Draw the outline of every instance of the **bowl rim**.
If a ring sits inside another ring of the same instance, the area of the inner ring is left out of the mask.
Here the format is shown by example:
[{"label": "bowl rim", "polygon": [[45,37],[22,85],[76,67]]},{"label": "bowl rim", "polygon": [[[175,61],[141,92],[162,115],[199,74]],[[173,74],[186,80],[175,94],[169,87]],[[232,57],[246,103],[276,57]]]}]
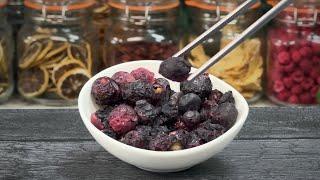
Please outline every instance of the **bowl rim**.
[{"label": "bowl rim", "polygon": [[[94,81],[99,78],[105,76],[105,72],[112,68],[116,68],[125,64],[127,65],[139,63],[147,63],[145,64],[153,63],[151,64],[157,63],[161,64],[162,60],[138,60],[136,61],[132,61],[118,64],[105,69],[101,71],[94,76],[88,80],[81,90],[78,99],[78,108],[81,118],[87,129],[91,128],[99,135],[103,137],[108,139],[111,143],[127,148],[132,152],[143,153],[146,155],[150,155],[160,157],[167,156],[165,157],[171,156],[169,157],[176,156],[187,155],[191,153],[196,153],[215,145],[222,141],[232,134],[237,134],[241,129],[246,120],[249,113],[249,106],[247,102],[243,96],[234,88],[230,85],[222,80],[210,74],[209,75],[219,82],[225,84],[226,88],[227,89],[233,92],[236,92],[236,96],[239,104],[243,104],[243,112],[241,117],[239,114],[235,123],[230,129],[223,134],[217,138],[211,141],[206,143],[199,146],[186,149],[174,151],[156,151],[138,148],[133,146],[128,145],[110,137],[102,132],[102,131],[98,129],[91,123],[90,118],[86,116],[84,112],[85,104],[81,102],[85,99],[84,94],[88,94],[84,91],[87,89],[91,91],[91,86]],[[193,72],[196,68],[192,68]]]}]

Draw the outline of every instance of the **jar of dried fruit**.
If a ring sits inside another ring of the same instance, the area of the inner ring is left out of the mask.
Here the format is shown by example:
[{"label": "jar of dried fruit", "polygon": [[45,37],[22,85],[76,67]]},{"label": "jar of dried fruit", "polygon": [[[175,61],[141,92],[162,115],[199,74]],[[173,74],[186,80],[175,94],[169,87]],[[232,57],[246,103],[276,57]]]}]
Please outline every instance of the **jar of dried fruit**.
[{"label": "jar of dried fruit", "polygon": [[[210,73],[222,79],[230,84],[243,94],[242,95],[250,102],[257,100],[262,94],[262,85],[263,73],[264,55],[263,48],[264,44],[263,38],[264,32],[260,30],[260,32],[248,39],[211,68],[207,71]],[[215,55],[218,51],[224,47],[236,37],[245,29],[262,15],[261,4],[257,3],[243,15],[236,19],[226,26],[219,32],[211,36],[202,44],[190,52],[189,60],[194,67],[199,67],[207,61],[211,57]],[[188,36],[188,42],[192,41],[196,37],[212,26],[229,13],[235,9],[238,5],[242,4],[244,0],[195,0],[185,0],[191,20],[191,27]]]},{"label": "jar of dried fruit", "polygon": [[103,47],[104,43],[104,38],[106,33],[106,29],[110,26],[111,26],[110,12],[110,8],[108,4],[108,0],[96,0],[95,4],[93,8],[93,26],[94,24],[96,31],[97,29],[97,34],[99,38],[100,45],[99,50],[99,59],[101,59],[100,61],[102,62]]},{"label": "jar of dried fruit", "polygon": [[104,52],[104,66],[106,67],[123,62],[138,60],[164,60],[173,55],[178,49],[178,38],[176,25],[177,25],[176,21],[178,12],[179,0],[154,0],[126,1],[125,3],[121,0],[109,0],[109,4],[111,8],[111,13],[113,25],[107,30]]},{"label": "jar of dried fruit", "polygon": [[13,51],[13,47],[12,32],[11,28],[6,19],[5,8],[7,1],[5,0],[0,0],[0,102],[3,102],[7,100],[12,93],[14,88],[12,65]]},{"label": "jar of dried fruit", "polygon": [[12,25],[14,34],[16,34],[22,25],[24,20],[24,9],[23,0],[10,0],[9,2],[8,0],[7,10],[8,18],[8,22]]},{"label": "jar of dried fruit", "polygon": [[18,51],[19,56],[18,90],[23,97],[41,103],[49,105],[59,105],[74,104],[83,85],[96,71],[96,47],[97,41],[95,31],[89,18],[91,13],[90,8],[94,4],[94,0],[79,0],[69,1],[65,0],[57,1],[53,1],[25,0],[26,14],[26,22],[19,33]]},{"label": "jar of dried fruit", "polygon": [[[269,31],[268,38],[268,65],[267,69],[268,85],[267,92],[271,100],[277,103],[285,105],[290,105],[303,104],[307,105],[316,104],[316,99],[317,93],[320,93],[320,13],[320,2],[312,0],[297,0],[275,18],[272,26]],[[271,1],[268,3],[277,3],[277,1]]]}]

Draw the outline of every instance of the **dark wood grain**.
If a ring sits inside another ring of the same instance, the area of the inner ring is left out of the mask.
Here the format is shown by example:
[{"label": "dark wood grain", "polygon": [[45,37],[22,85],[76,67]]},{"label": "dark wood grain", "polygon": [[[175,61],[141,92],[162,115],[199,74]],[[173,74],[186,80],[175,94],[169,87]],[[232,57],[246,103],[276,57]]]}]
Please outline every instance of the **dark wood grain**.
[{"label": "dark wood grain", "polygon": [[[91,137],[85,128],[76,109],[70,110],[54,110],[0,110],[0,140],[14,140],[23,141],[27,140],[31,141],[42,140],[91,140]],[[287,108],[275,107],[273,108],[251,108],[248,119],[240,133],[237,139],[265,139],[272,138],[276,139],[307,138],[320,138],[320,107],[308,108]]]},{"label": "dark wood grain", "polygon": [[221,153],[209,160],[186,171],[175,173],[158,174],[154,173],[146,172],[120,161],[106,152],[96,143],[92,141],[76,142],[71,142],[67,143],[61,142],[4,142],[0,144],[1,157],[0,166],[0,177],[16,179],[75,179],[79,178],[84,179],[186,179],[283,179],[311,179],[320,176],[320,150],[320,140],[310,139],[302,140],[236,140]]}]

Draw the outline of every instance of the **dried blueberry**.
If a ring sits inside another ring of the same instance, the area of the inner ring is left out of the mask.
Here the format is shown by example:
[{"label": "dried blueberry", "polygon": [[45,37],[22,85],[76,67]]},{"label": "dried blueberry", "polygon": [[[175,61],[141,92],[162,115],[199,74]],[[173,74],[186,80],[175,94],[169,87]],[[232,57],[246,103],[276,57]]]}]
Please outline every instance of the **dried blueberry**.
[{"label": "dried blueberry", "polygon": [[233,103],[234,105],[235,101],[235,100],[233,96],[232,91],[230,91],[226,92],[225,94],[223,94],[218,103],[221,104],[226,102],[231,103]]},{"label": "dried blueberry", "polygon": [[102,109],[98,110],[94,113],[91,116],[91,122],[94,126],[100,130],[104,129],[107,126],[108,122],[108,117],[110,113],[112,110],[112,108],[107,106]]},{"label": "dried blueberry", "polygon": [[193,93],[189,93],[184,95],[179,99],[178,107],[180,112],[183,113],[187,111],[196,111],[200,109],[201,103],[201,98],[197,95]]},{"label": "dried blueberry", "polygon": [[185,94],[190,93],[194,93],[198,95],[202,98],[205,98],[209,96],[212,90],[212,84],[208,74],[203,74],[191,81],[185,81],[180,84],[180,88],[183,93]]},{"label": "dried blueberry", "polygon": [[138,122],[138,117],[133,108],[127,105],[123,104],[119,105],[119,106],[112,110],[109,116],[109,126],[118,134],[124,134],[129,131],[134,129],[136,125]]},{"label": "dried blueberry", "polygon": [[176,118],[179,114],[178,104],[173,103],[175,102],[170,101],[162,105],[161,110],[161,111],[163,114],[171,119],[174,118]]},{"label": "dried blueberry", "polygon": [[183,97],[183,93],[181,92],[177,92],[173,94],[170,96],[170,101],[174,104],[178,104],[179,100],[181,97],[182,95]]},{"label": "dried blueberry", "polygon": [[156,126],[152,128],[151,135],[154,136],[158,135],[159,134],[167,134],[171,131],[165,126]]},{"label": "dried blueberry", "polygon": [[191,129],[195,126],[201,122],[201,120],[200,113],[197,111],[188,111],[186,112],[185,112],[182,118],[182,120],[189,129]]},{"label": "dried blueberry", "polygon": [[[177,149],[176,149],[178,144],[179,144],[183,147],[180,149],[184,149],[187,145],[189,137],[189,132],[185,130],[181,129],[179,130],[173,131],[169,133],[169,137],[170,137],[172,142],[174,143],[175,147],[174,147],[175,149],[174,150],[179,150]],[[174,149],[170,149],[172,150]]]},{"label": "dried blueberry", "polygon": [[145,148],[148,143],[148,138],[141,133],[141,132],[135,130],[131,130],[133,131],[130,131],[123,136],[120,141],[123,143],[139,148]]},{"label": "dried blueberry", "polygon": [[158,116],[157,116],[153,122],[153,126],[159,126],[163,125],[171,120],[170,118],[164,115],[160,115]]},{"label": "dried blueberry", "polygon": [[188,128],[184,122],[185,121],[179,120],[175,122],[174,127],[174,128],[178,130],[181,129],[188,130]]},{"label": "dried blueberry", "polygon": [[205,143],[196,133],[192,132],[189,134],[189,138],[187,144],[187,148],[191,148],[199,146]]},{"label": "dried blueberry", "polygon": [[137,81],[125,84],[122,88],[122,93],[123,99],[130,103],[131,104],[135,104],[135,102],[140,100],[145,99],[148,101],[150,101],[154,96],[154,92],[152,84],[139,80]]},{"label": "dried blueberry", "polygon": [[162,104],[169,101],[170,96],[171,94],[171,90],[169,82],[165,79],[163,78],[160,78],[156,79],[153,85],[154,90],[155,94],[154,101],[156,101],[156,104]]},{"label": "dried blueberry", "polygon": [[238,112],[234,104],[232,103],[230,103],[226,102],[228,103],[223,103],[219,105],[218,109],[215,116],[212,120],[212,122],[219,124],[223,126],[228,129],[232,127],[236,120],[238,115]]},{"label": "dried blueberry", "polygon": [[148,83],[153,83],[154,81],[154,73],[144,68],[139,68],[135,70],[134,70],[130,73],[136,80],[140,80],[144,81]]},{"label": "dried blueberry", "polygon": [[214,101],[209,100],[205,100],[202,105],[202,108],[200,112],[201,118],[203,120],[210,120],[214,119],[217,113],[218,109],[218,104]]},{"label": "dried blueberry", "polygon": [[93,97],[95,100],[96,104],[101,105],[112,105],[115,103],[119,102],[121,99],[121,92],[120,88],[116,82],[110,78],[108,77],[101,77],[94,81],[93,86],[92,84],[92,89],[91,93]]},{"label": "dried blueberry", "polygon": [[116,73],[112,76],[112,78],[118,85],[122,85],[127,83],[135,81],[135,79],[130,73],[122,71],[120,71]]},{"label": "dried blueberry", "polygon": [[172,57],[162,62],[160,66],[159,73],[165,77],[171,80],[180,82],[186,80],[188,77],[191,70],[191,66],[188,61],[181,57]]},{"label": "dried blueberry", "polygon": [[200,138],[206,142],[207,142],[211,141],[215,139],[224,133],[227,130],[224,127],[218,124],[214,124],[210,122],[212,121],[207,121],[199,125],[199,127],[193,131],[200,137]]},{"label": "dried blueberry", "polygon": [[208,100],[213,101],[216,103],[218,103],[220,99],[223,95],[223,93],[216,89],[212,91],[208,98]]},{"label": "dried blueberry", "polygon": [[150,123],[157,117],[158,113],[157,109],[151,104],[149,103],[145,100],[140,100],[136,102],[135,110],[139,118],[139,123],[143,124],[147,124]]},{"label": "dried blueberry", "polygon": [[149,144],[149,148],[150,150],[159,151],[168,151],[172,145],[173,144],[168,134],[158,134],[156,137],[151,140],[150,140]]}]

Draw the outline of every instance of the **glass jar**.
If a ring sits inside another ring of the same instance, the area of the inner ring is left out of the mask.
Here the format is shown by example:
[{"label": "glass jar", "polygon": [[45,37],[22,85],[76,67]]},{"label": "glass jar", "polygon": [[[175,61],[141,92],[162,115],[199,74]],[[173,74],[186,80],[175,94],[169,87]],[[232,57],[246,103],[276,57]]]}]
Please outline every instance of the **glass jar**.
[{"label": "glass jar", "polygon": [[178,49],[178,37],[176,25],[177,25],[176,21],[178,12],[179,0],[143,0],[138,1],[136,0],[123,2],[122,0],[109,0],[109,4],[111,8],[111,15],[113,19],[113,24],[106,35],[104,54],[104,67],[105,67],[124,62],[136,60],[164,60],[173,55]]},{"label": "glass jar", "polygon": [[7,8],[8,20],[9,22],[12,26],[14,35],[18,32],[23,23],[24,19],[24,9],[23,0],[10,0],[8,3]]},{"label": "glass jar", "polygon": [[45,0],[41,1],[37,0],[25,0],[26,14],[26,22],[19,33],[18,44],[19,63],[18,64],[19,69],[18,74],[18,90],[24,98],[47,105],[60,105],[75,104],[79,93],[82,87],[91,76],[96,73],[97,69],[96,54],[95,50],[97,50],[96,44],[97,40],[90,16],[91,12],[90,8],[94,4],[94,0],[79,0],[69,1],[65,0],[57,1]]},{"label": "glass jar", "polygon": [[[220,78],[228,83],[238,90],[250,103],[261,97],[263,90],[262,86],[264,59],[264,50],[263,31],[262,31],[249,38],[219,62],[209,69],[208,72]],[[219,32],[211,36],[200,45],[190,52],[189,61],[193,66],[198,68],[240,34],[250,25],[262,15],[261,4],[257,2],[250,10],[227,25]],[[188,42],[192,41],[198,36],[232,11],[239,5],[245,1],[243,0],[191,0],[186,0],[185,2],[188,7],[188,9],[191,19],[191,26],[190,31],[188,34]]]},{"label": "glass jar", "polygon": [[[320,93],[320,13],[320,2],[312,0],[301,0],[296,1],[278,15],[273,22],[273,26],[269,29],[268,40],[268,65],[267,69],[268,83],[267,92],[270,99],[276,103],[284,105],[311,105],[317,103],[317,93]],[[277,1],[270,1],[270,3],[277,3]]]},{"label": "glass jar", "polygon": [[4,0],[0,0],[0,101],[1,103],[5,101],[9,98],[12,93],[14,88],[13,75],[12,67],[13,49],[12,31],[11,28],[6,19],[5,7],[8,1]]}]

